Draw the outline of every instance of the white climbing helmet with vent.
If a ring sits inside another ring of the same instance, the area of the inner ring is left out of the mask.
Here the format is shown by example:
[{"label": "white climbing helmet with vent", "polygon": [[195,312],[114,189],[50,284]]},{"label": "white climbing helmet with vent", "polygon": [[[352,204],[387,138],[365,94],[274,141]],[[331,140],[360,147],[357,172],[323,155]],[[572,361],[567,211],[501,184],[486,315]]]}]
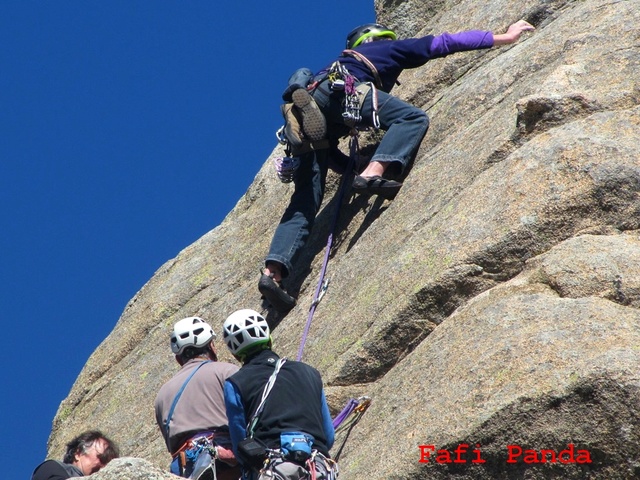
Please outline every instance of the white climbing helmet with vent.
[{"label": "white climbing helmet with vent", "polygon": [[225,321],[223,327],[223,336],[224,340],[232,354],[242,358],[248,351],[260,345],[267,345],[270,341],[270,330],[267,322],[264,317],[254,310],[248,309],[241,309],[230,315]]},{"label": "white climbing helmet with vent", "polygon": [[171,348],[173,353],[177,355],[182,354],[186,347],[191,347],[200,348],[209,344],[216,336],[211,326],[201,318],[197,317],[187,317],[177,322],[174,326],[173,332],[171,336]]}]

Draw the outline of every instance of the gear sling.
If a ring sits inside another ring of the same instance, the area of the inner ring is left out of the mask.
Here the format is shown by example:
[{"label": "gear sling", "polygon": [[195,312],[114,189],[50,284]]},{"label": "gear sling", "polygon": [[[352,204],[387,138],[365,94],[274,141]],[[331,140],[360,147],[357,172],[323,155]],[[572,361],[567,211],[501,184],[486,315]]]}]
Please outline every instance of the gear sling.
[{"label": "gear sling", "polygon": [[274,371],[265,385],[260,402],[246,428],[247,437],[238,444],[238,453],[243,463],[262,473],[267,472],[268,478],[281,479],[315,478],[316,462],[321,459],[327,473],[326,480],[337,480],[337,464],[313,448],[314,436],[301,432],[281,432],[280,437],[280,449],[269,449],[260,441],[254,437],[254,433],[268,396],[274,385],[278,374],[287,359],[282,357],[276,364]]},{"label": "gear sling", "polygon": [[[197,435],[186,442],[174,453],[172,453],[172,460],[170,470],[173,474],[187,478],[199,478],[202,473],[208,469],[212,469],[214,478],[216,478],[215,461],[218,456],[214,440],[215,433],[206,432],[201,435]],[[201,367],[206,364],[211,362],[209,359],[200,363],[188,377],[176,394],[164,423],[166,443],[170,452],[170,423],[179,400],[187,385]]]}]

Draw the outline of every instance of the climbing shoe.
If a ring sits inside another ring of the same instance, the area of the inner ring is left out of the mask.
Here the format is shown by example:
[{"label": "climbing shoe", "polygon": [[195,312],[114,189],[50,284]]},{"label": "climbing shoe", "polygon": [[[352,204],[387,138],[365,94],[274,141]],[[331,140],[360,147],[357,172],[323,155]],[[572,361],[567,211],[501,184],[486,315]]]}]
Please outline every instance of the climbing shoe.
[{"label": "climbing shoe", "polygon": [[276,311],[284,313],[292,309],[296,304],[296,299],[285,292],[271,276],[264,274],[262,274],[259,281],[258,288],[260,292]]},{"label": "climbing shoe", "polygon": [[302,119],[302,129],[306,137],[311,141],[317,141],[325,138],[327,131],[326,120],[323,114],[320,110],[315,101],[308,91],[300,87],[292,93],[292,97],[293,103],[301,113]]},{"label": "climbing shoe", "polygon": [[352,185],[352,189],[357,193],[366,193],[378,195],[386,199],[390,200],[394,199],[402,186],[402,183],[392,180],[385,179],[379,176],[367,177],[359,176],[359,175],[354,178]]}]

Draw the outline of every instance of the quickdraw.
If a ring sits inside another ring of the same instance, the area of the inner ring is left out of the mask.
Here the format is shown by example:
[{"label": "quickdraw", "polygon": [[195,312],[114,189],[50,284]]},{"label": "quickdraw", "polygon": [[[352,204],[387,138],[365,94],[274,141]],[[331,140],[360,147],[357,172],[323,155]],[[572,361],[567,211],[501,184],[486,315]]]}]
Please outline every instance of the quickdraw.
[{"label": "quickdraw", "polygon": [[355,85],[357,80],[339,61],[335,61],[332,65],[327,76],[331,90],[336,91],[344,91],[345,97],[343,103],[343,112],[342,114],[344,122],[349,127],[354,128],[362,119],[360,111],[360,101],[358,96],[358,92]]},{"label": "quickdraw", "polygon": [[362,417],[369,407],[371,403],[370,397],[362,396],[356,400],[352,399],[348,402],[343,411],[338,414],[333,421],[336,435],[346,431],[344,438],[334,458],[335,461],[337,462],[352,430]]},{"label": "quickdraw", "polygon": [[378,98],[376,85],[370,82],[363,82],[359,83],[357,78],[350,74],[347,68],[338,61],[332,63],[327,76],[331,90],[336,91],[344,91],[345,95],[343,103],[343,111],[342,115],[345,124],[351,128],[355,128],[362,120],[361,111],[364,100],[369,90],[372,92],[371,98],[372,104],[372,125],[376,130],[380,128],[378,109]]},{"label": "quickdraw", "polygon": [[320,291],[317,295],[315,299],[314,299],[310,308],[316,307],[320,302],[326,293],[327,290],[329,285],[330,279],[325,279],[323,283]]}]

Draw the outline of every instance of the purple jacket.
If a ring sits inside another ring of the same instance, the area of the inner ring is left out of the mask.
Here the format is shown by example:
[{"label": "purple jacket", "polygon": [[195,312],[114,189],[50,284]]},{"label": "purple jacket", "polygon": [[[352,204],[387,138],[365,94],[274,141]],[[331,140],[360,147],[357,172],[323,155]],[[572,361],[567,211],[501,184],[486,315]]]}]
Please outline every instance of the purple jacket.
[{"label": "purple jacket", "polygon": [[[416,68],[423,65],[431,59],[442,57],[457,52],[489,48],[493,46],[493,34],[488,31],[471,30],[453,34],[445,33],[436,36],[428,35],[424,37],[401,40],[385,41],[376,41],[360,45],[354,49],[363,55],[375,65],[381,79],[383,91],[389,92],[404,69]],[[367,66],[350,56],[340,56],[339,61],[361,82],[375,82],[373,75]]]}]

